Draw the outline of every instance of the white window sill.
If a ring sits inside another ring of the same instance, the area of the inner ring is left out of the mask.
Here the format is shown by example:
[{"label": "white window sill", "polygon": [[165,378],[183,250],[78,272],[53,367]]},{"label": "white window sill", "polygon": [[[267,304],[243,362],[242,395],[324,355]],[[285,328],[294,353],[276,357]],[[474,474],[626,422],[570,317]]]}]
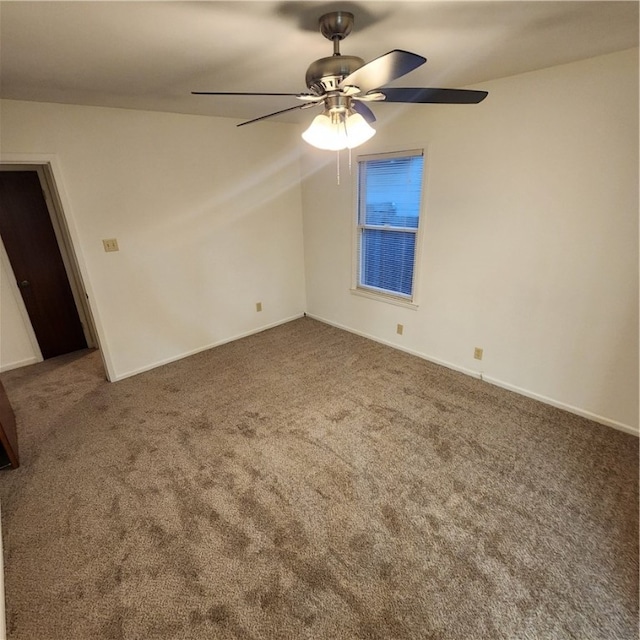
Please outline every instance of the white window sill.
[{"label": "white window sill", "polygon": [[416,302],[386,294],[376,292],[372,290],[360,288],[355,288],[351,287],[350,292],[355,295],[398,306],[414,310],[418,310],[418,305]]}]

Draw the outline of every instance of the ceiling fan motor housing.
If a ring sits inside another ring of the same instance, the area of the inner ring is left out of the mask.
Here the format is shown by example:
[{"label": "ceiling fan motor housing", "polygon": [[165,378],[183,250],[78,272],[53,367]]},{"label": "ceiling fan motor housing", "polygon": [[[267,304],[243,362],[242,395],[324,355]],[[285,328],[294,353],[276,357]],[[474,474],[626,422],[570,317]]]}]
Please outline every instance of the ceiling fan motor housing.
[{"label": "ceiling fan motor housing", "polygon": [[335,56],[318,59],[311,64],[307,70],[305,79],[308,89],[317,95],[321,95],[329,91],[337,90],[340,82],[346,77],[364,65],[364,59],[355,56],[335,55]]}]

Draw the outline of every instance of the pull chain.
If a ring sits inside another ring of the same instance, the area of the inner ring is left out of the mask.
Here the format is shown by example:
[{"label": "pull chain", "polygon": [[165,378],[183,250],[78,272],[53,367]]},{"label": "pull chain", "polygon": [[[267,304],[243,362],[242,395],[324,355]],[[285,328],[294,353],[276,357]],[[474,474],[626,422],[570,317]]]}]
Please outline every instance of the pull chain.
[{"label": "pull chain", "polygon": [[[339,149],[336,153],[336,179],[337,185],[340,185],[340,153]],[[348,161],[349,175],[352,175],[352,151],[349,147],[348,154]]]}]

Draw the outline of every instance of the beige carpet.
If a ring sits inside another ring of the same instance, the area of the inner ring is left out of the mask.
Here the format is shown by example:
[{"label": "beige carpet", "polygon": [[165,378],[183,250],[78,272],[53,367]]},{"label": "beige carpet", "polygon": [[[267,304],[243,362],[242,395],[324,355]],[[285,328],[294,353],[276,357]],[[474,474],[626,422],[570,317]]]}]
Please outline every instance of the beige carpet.
[{"label": "beige carpet", "polygon": [[535,639],[618,640],[638,638],[638,439],[303,317],[288,324],[112,385],[104,381],[98,353],[81,352],[1,375],[18,417],[22,468],[0,472],[9,640],[356,639]]}]

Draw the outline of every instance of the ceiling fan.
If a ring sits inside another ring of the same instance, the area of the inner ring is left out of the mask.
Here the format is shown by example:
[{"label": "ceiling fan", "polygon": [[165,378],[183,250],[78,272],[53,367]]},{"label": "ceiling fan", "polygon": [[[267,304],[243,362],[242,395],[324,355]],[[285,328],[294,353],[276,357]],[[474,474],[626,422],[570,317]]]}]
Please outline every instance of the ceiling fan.
[{"label": "ceiling fan", "polygon": [[193,91],[193,95],[238,96],[289,96],[297,98],[302,103],[243,122],[236,126],[245,126],[290,111],[323,105],[323,112],[314,119],[311,125],[302,135],[305,141],[321,149],[337,150],[359,146],[375,134],[375,130],[370,126],[376,119],[372,111],[366,103],[382,101],[401,103],[478,104],[488,95],[487,91],[434,88],[391,88],[384,86],[427,62],[425,57],[402,50],[393,50],[365,64],[362,58],[340,54],[340,41],[347,37],[353,29],[354,14],[344,11],[334,11],[320,17],[319,24],[321,34],[333,42],[333,55],[313,61],[306,72],[306,82],[309,92],[301,93],[270,93]]}]

